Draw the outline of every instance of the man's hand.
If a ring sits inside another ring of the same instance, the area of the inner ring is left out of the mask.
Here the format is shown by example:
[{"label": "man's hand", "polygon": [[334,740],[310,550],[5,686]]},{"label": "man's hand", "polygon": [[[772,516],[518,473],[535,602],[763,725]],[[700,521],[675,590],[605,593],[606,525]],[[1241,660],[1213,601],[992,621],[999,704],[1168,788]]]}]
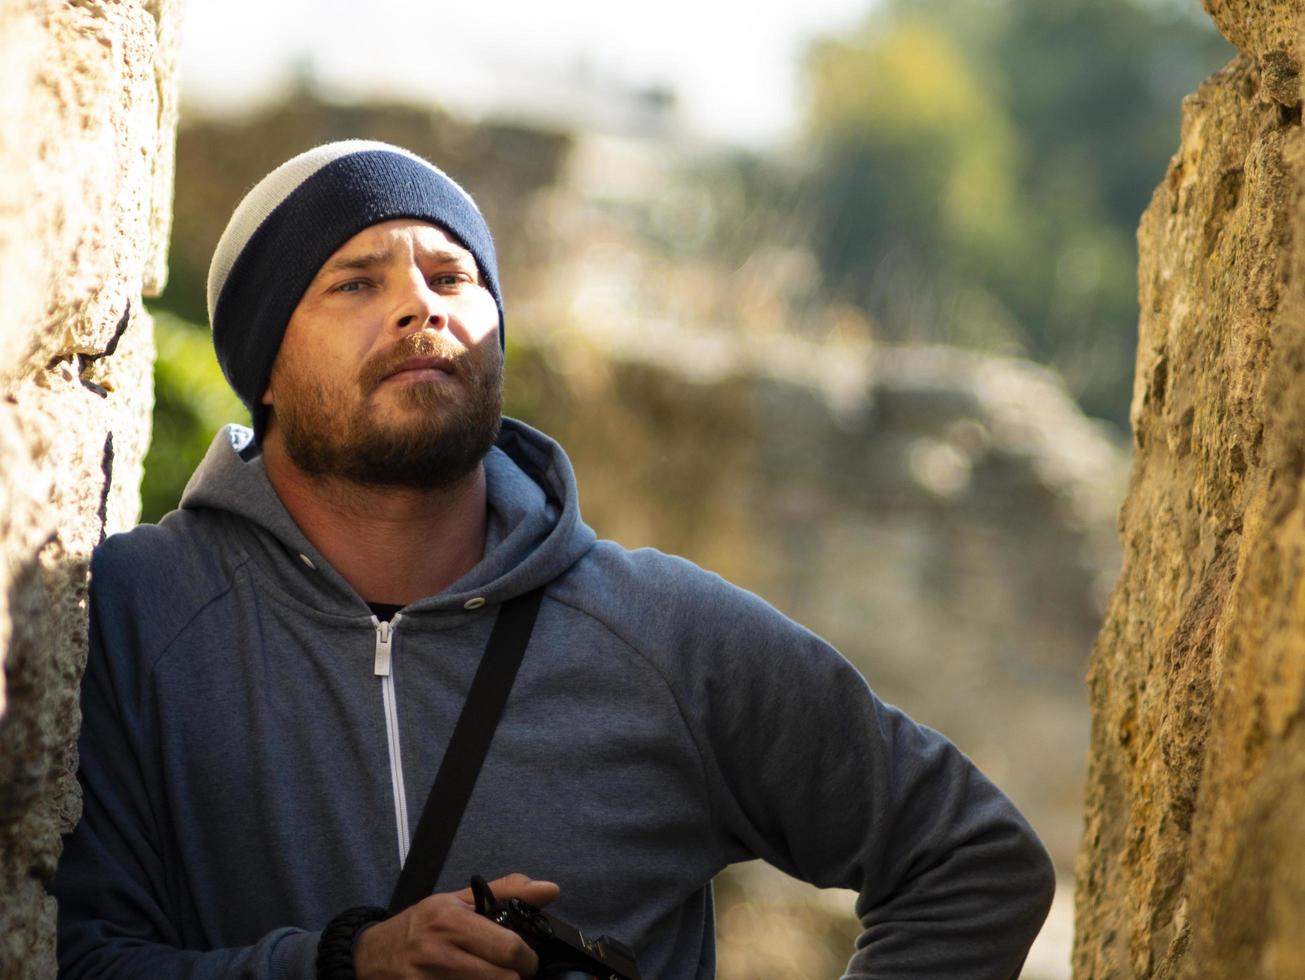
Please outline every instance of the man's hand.
[{"label": "man's hand", "polygon": [[[363,931],[355,949],[355,973],[360,980],[522,980],[532,978],[539,967],[537,956],[520,936],[476,913],[470,887],[459,892],[434,894],[402,912]],[[539,908],[553,901],[561,891],[554,882],[534,881],[518,872],[489,883],[496,899],[518,898]]]}]

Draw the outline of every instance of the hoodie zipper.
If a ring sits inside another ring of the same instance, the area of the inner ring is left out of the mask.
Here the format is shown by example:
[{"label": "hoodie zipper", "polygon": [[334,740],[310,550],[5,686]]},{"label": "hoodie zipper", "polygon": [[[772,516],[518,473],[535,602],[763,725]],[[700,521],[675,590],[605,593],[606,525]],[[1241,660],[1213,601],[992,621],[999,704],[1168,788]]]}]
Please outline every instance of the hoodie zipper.
[{"label": "hoodie zipper", "polygon": [[401,618],[401,614],[396,614],[391,622],[380,621],[376,616],[372,617],[375,633],[374,675],[380,678],[385,715],[387,739],[398,843],[400,868],[405,863],[410,843],[410,834],[401,758],[399,730],[392,669],[392,651],[393,633]]}]

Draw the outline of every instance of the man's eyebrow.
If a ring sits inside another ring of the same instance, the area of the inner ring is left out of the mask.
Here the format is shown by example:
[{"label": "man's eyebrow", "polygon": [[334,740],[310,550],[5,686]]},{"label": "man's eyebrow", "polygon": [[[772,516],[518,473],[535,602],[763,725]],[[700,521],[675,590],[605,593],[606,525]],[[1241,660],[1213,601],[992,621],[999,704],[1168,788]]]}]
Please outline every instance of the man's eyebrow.
[{"label": "man's eyebrow", "polygon": [[[361,270],[387,264],[394,258],[393,250],[386,249],[378,251],[340,257],[329,261],[322,267],[321,273],[328,273],[345,270]],[[474,257],[469,252],[438,249],[422,250],[418,258],[442,264],[464,264],[475,266]]]},{"label": "man's eyebrow", "polygon": [[328,261],[320,272],[326,273],[343,270],[353,270],[364,269],[388,263],[393,257],[392,249],[341,257]]},{"label": "man's eyebrow", "polygon": [[475,262],[474,256],[469,252],[462,250],[429,249],[421,251],[419,258],[434,261],[440,264],[454,264],[461,263],[474,266]]}]

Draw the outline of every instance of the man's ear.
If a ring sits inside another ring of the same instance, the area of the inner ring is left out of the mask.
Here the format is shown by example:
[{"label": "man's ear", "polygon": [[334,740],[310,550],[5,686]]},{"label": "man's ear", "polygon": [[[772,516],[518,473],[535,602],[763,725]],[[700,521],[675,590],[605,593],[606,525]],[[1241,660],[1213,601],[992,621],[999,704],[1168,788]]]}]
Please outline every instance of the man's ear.
[{"label": "man's ear", "polygon": [[270,378],[268,384],[260,400],[262,405],[269,406],[273,406],[273,396],[271,379]]}]

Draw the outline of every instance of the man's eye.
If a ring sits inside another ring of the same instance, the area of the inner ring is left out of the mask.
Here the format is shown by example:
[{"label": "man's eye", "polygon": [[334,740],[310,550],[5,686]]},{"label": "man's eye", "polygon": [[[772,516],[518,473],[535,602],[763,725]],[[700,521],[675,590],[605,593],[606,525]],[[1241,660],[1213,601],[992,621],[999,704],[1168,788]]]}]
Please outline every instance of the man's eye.
[{"label": "man's eye", "polygon": [[351,280],[333,287],[332,292],[343,293],[352,293],[361,291],[368,283],[364,280]]},{"label": "man's eye", "polygon": [[430,281],[431,287],[457,287],[469,281],[469,277],[466,274],[458,272],[453,272],[449,273],[441,273],[431,277]]}]

